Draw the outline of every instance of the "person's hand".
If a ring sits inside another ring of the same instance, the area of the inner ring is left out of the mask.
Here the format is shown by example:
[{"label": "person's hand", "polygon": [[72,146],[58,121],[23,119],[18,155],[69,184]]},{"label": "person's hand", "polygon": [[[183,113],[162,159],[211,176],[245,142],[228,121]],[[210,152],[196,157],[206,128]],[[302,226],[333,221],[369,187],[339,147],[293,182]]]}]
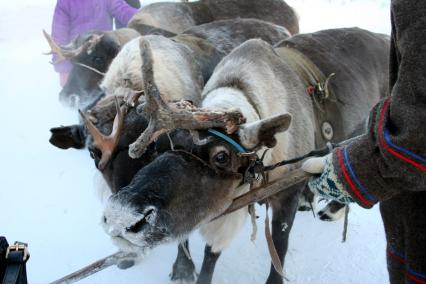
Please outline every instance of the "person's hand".
[{"label": "person's hand", "polygon": [[349,194],[345,191],[343,186],[341,182],[335,172],[332,162],[332,153],[322,157],[311,158],[305,161],[302,165],[302,169],[307,172],[314,174],[318,174],[318,176],[311,179],[308,183],[308,185],[311,191],[327,199],[332,199],[337,201],[341,203],[349,203],[354,201]]}]

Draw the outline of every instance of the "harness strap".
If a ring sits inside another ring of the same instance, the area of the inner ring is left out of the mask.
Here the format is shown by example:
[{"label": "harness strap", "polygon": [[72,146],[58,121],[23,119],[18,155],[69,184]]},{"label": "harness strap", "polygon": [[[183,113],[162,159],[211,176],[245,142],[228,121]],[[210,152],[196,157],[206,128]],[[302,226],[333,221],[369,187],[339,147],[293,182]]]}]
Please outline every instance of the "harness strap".
[{"label": "harness strap", "polygon": [[77,62],[74,64],[81,66],[98,74],[104,77],[107,74],[105,73],[100,71],[95,68],[82,63]]},{"label": "harness strap", "polygon": [[5,284],[26,284],[27,282],[27,278],[25,262],[23,259],[24,253],[19,251],[17,252],[12,252],[9,254],[6,268],[4,278],[2,283]]},{"label": "harness strap", "polygon": [[324,156],[332,152],[333,149],[339,146],[338,144],[334,144],[329,142],[327,142],[325,147],[321,149],[313,150],[310,152],[302,156],[287,160],[284,160],[273,165],[263,167],[263,171],[270,171],[275,169],[275,168],[283,166],[289,164],[293,164],[303,160],[306,158],[313,157],[319,157]]},{"label": "harness strap", "polygon": [[6,256],[5,261],[6,267],[3,279],[2,284],[27,284],[26,262],[30,258],[27,249],[27,245],[23,243],[15,242],[15,245],[9,246],[6,252]]},{"label": "harness strap", "polygon": [[[284,46],[275,49],[279,56],[284,59],[303,81],[306,88],[306,92],[310,97],[314,106],[314,112],[316,120],[316,126],[315,137],[316,147],[321,147],[327,142],[333,139],[332,126],[329,121],[333,121],[333,109],[336,108],[337,99],[334,93],[329,87],[330,78],[334,76],[334,72],[326,76],[313,61],[301,52],[293,47]],[[323,129],[324,126],[327,129]]]},{"label": "harness strap", "polygon": [[346,242],[347,236],[348,220],[349,208],[349,204],[347,204],[346,203],[345,208],[344,223],[342,235],[342,241],[343,243]]},{"label": "harness strap", "polygon": [[282,264],[273,242],[271,231],[270,229],[268,209],[269,209],[269,205],[266,201],[266,207],[265,228],[265,236],[267,241],[268,249],[271,258],[272,264],[274,268],[279,275],[284,278],[284,274]]},{"label": "harness strap", "polygon": [[288,47],[282,47],[275,49],[278,54],[286,59],[286,63],[288,63],[297,74],[304,80],[307,87],[311,86],[315,86],[318,82],[324,82],[326,79],[324,75],[314,63],[303,54],[299,51],[294,48]]},{"label": "harness strap", "polygon": [[250,238],[253,243],[256,239],[257,231],[256,214],[256,210],[254,204],[250,204],[249,206],[248,204],[248,211],[250,216],[250,220],[252,225],[252,233]]},{"label": "harness strap", "polygon": [[220,138],[228,143],[240,153],[244,154],[249,152],[244,148],[244,147],[230,137],[216,130],[212,129],[208,129],[208,132],[213,135]]}]

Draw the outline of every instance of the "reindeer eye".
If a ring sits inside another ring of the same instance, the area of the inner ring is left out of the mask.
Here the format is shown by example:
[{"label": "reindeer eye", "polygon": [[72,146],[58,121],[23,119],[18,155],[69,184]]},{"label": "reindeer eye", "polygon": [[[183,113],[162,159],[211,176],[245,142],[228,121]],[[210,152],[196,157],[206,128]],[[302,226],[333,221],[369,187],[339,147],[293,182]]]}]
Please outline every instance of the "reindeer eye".
[{"label": "reindeer eye", "polygon": [[214,160],[217,164],[221,165],[225,165],[226,164],[230,161],[230,156],[224,151],[222,151],[220,152],[214,156]]},{"label": "reindeer eye", "polygon": [[103,63],[103,58],[99,57],[95,57],[94,59],[93,57],[93,64],[96,65],[94,66],[98,68],[102,67],[102,66],[104,62]]}]

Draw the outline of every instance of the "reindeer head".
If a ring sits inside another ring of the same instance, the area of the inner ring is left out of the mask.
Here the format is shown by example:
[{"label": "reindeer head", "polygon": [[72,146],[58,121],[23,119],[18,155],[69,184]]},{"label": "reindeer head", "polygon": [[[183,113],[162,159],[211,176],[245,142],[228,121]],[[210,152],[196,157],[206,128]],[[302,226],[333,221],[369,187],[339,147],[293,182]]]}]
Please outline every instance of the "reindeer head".
[{"label": "reindeer head", "polygon": [[50,139],[50,143],[59,148],[64,149],[74,148],[81,149],[87,146],[87,148],[97,168],[102,174],[113,193],[121,188],[129,184],[136,172],[150,162],[155,157],[155,149],[149,147],[143,156],[137,159],[130,158],[128,154],[128,147],[146,127],[148,123],[146,119],[136,113],[136,109],[126,105],[123,97],[105,97],[89,110],[83,114],[84,125],[76,125],[56,127],[51,129],[52,134]]},{"label": "reindeer head", "polygon": [[[105,230],[123,250],[143,250],[174,239],[182,238],[198,227],[221,215],[230,205],[233,199],[242,193],[245,187],[244,177],[251,165],[253,155],[247,154],[264,146],[273,147],[276,142],[274,137],[276,133],[285,131],[290,125],[291,117],[288,113],[246,124],[245,119],[238,110],[215,110],[199,109],[185,103],[167,103],[163,101],[154,81],[152,71],[152,59],[147,42],[141,41],[142,49],[144,86],[146,101],[143,111],[150,122],[146,130],[130,148],[130,156],[137,157],[143,154],[148,145],[155,145],[158,157],[138,172],[129,185],[110,197],[104,211],[103,224]],[[164,139],[167,132],[170,139]]]},{"label": "reindeer head", "polygon": [[[79,125],[60,127],[51,129],[52,135],[50,142],[60,148],[82,148],[87,145],[97,167],[102,173],[114,193],[129,183],[138,170],[151,161],[156,154],[156,150],[153,145],[141,156],[137,159],[131,159],[127,153],[129,145],[136,140],[137,136],[147,127],[148,121],[142,116],[137,114],[137,104],[144,104],[143,87],[141,82],[141,86],[129,85],[125,92],[120,92],[121,88],[109,88],[107,94],[118,95],[118,109],[113,96],[107,96],[92,107],[84,115],[84,121],[87,126]],[[165,88],[168,92],[169,98],[174,96],[180,98],[188,96],[191,100],[196,92],[199,98],[200,88],[198,82],[195,86],[190,85],[183,89]],[[119,64],[133,63],[130,59],[140,56],[139,48],[134,49],[131,45],[122,49],[123,56],[118,55],[116,59],[127,59]],[[163,74],[163,81],[172,75],[180,82],[181,77],[167,70],[166,75]],[[120,108],[122,115],[117,118],[114,129],[114,118]],[[137,72],[130,72],[135,77],[139,78],[135,81],[142,80],[142,74],[133,74]],[[185,74],[185,78],[191,76],[186,73],[187,69],[181,72]],[[194,89],[189,95],[185,90]],[[158,70],[165,70],[169,66],[164,66]],[[142,61],[137,69],[140,73]],[[112,72],[110,80],[117,73]],[[120,127],[119,121],[123,121],[123,127]],[[135,49],[138,56],[133,56]],[[178,62],[171,62],[179,67]],[[161,36],[161,44],[165,41]],[[182,80],[182,84],[188,81]],[[132,56],[127,57],[129,52]],[[175,53],[179,54],[179,50]],[[86,127],[89,131],[85,131]]]},{"label": "reindeer head", "polygon": [[139,35],[137,32],[129,29],[124,29],[111,32],[94,31],[79,35],[71,41],[68,45],[62,46],[56,43],[51,36],[44,32],[44,34],[51,48],[51,53],[56,54],[57,60],[53,63],[58,63],[64,60],[69,60],[73,67],[69,75],[68,80],[59,95],[61,102],[68,106],[84,106],[91,102],[102,92],[98,85],[108,68],[112,60],[116,56],[124,42]]}]

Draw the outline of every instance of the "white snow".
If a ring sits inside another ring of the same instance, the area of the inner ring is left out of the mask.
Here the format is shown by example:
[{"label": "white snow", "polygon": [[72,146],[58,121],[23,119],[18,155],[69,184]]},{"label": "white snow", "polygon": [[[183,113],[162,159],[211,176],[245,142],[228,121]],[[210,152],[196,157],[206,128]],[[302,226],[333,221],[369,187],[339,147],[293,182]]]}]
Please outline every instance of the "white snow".
[{"label": "white snow", "polygon": [[[60,150],[48,144],[49,128],[78,122],[76,113],[61,106],[58,101],[59,84],[58,77],[48,63],[49,58],[41,53],[49,50],[41,34],[42,29],[50,30],[51,20],[55,0],[27,0],[23,1],[1,1],[0,6],[0,91],[3,121],[0,125],[1,140],[0,155],[0,234],[7,236],[9,243],[16,240],[28,242],[31,255],[28,265],[28,276],[31,283],[46,283],[78,269],[98,259],[116,251],[99,224],[102,207],[95,194],[95,168],[87,151]],[[311,213],[298,213],[291,235],[289,250],[286,259],[285,271],[290,283],[308,284],[351,283],[387,283],[384,234],[378,208],[367,210],[352,205],[349,221],[348,242],[341,244],[342,222],[325,223],[313,218]],[[346,0],[288,0],[297,10],[300,16],[302,33],[327,28],[350,26],[357,26],[384,33],[390,33],[389,1]],[[258,221],[259,233],[255,244],[250,241],[251,228],[249,222],[218,261],[213,283],[264,283],[269,272],[269,258],[263,232],[264,208],[257,208],[261,217]],[[81,283],[169,283],[169,275],[176,253],[176,244],[170,244],[155,249],[140,264],[125,271],[112,267],[86,279]],[[204,244],[196,232],[190,239],[190,247],[197,269],[200,269]]]}]

